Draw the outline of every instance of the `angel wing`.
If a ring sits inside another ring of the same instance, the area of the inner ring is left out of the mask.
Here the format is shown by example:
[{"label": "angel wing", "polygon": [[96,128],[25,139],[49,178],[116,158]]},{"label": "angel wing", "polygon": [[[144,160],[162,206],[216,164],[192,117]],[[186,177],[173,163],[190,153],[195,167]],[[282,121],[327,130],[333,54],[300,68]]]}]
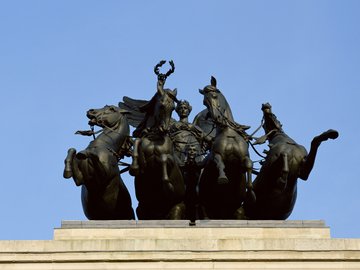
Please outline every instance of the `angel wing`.
[{"label": "angel wing", "polygon": [[[133,99],[129,97],[125,96],[123,98],[123,102],[119,102],[119,107],[127,111],[127,115],[128,121],[130,125],[136,128],[132,135],[136,137],[141,136],[142,131],[147,128],[149,124],[148,120],[153,114],[154,103],[156,102],[156,93],[150,101],[144,100]],[[177,121],[175,119],[171,118],[170,121],[170,127]]]},{"label": "angel wing", "polygon": [[130,125],[137,128],[144,118],[146,113],[142,108],[147,106],[149,102],[150,101],[144,100],[132,99],[132,98],[125,96],[123,98],[123,102],[119,102],[118,106],[122,109],[128,111],[127,117]]}]

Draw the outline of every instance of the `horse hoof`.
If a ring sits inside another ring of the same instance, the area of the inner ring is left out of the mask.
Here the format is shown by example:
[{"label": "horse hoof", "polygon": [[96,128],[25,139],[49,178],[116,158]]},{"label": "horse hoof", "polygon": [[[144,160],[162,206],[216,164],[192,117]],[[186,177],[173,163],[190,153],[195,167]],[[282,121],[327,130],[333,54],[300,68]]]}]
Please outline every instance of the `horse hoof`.
[{"label": "horse hoof", "polygon": [[68,179],[72,177],[73,175],[71,170],[64,170],[63,175],[64,178]]},{"label": "horse hoof", "polygon": [[67,156],[64,162],[65,164],[64,172],[63,173],[63,177],[67,179],[72,177],[73,176],[72,169],[72,161],[76,152],[77,151],[73,148],[69,148]]},{"label": "horse hoof", "polygon": [[217,182],[219,185],[228,184],[229,182],[228,178],[225,176],[220,176],[219,178],[218,176]]}]

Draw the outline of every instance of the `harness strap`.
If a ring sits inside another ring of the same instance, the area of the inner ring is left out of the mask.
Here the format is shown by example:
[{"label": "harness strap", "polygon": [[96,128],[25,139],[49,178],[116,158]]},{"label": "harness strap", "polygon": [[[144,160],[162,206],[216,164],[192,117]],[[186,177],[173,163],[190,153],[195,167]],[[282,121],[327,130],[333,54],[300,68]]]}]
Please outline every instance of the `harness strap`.
[{"label": "harness strap", "polygon": [[266,158],[266,157],[260,154],[256,149],[253,144],[249,141],[248,144],[249,142],[249,144],[257,155],[264,159]]}]

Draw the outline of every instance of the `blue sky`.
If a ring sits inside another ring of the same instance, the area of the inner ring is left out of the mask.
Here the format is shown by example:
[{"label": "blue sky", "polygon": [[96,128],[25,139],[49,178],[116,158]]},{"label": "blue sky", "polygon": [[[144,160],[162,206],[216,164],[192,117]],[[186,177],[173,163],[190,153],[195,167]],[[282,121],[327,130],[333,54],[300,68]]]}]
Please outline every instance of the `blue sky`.
[{"label": "blue sky", "polygon": [[[290,219],[323,219],[330,226],[333,237],[359,237],[360,178],[357,169],[359,165],[359,121],[358,102],[360,90],[360,1],[177,1],[0,1],[0,110],[3,119],[1,137],[2,145],[0,203],[0,239],[52,239],[53,228],[60,226],[61,220],[84,220],[80,199],[80,190],[73,182],[62,178],[63,162],[69,146],[81,150],[89,143],[89,138],[74,135],[75,130],[88,128],[85,113],[87,109],[118,103],[124,95],[148,100],[156,90],[156,78],[152,67],[161,59],[174,60],[177,70],[167,81],[167,88],[178,88],[178,98],[190,100],[193,107],[192,117],[204,108],[198,89],[208,84],[212,74],[217,78],[218,86],[227,98],[237,122],[252,126],[251,132],[261,123],[261,103],[270,102],[285,131],[293,138],[308,149],[314,136],[330,128],[338,129],[340,136],[337,140],[324,143],[320,148],[314,169],[307,182],[299,181],[298,200]],[[126,174],[122,177],[133,194],[133,178]]]}]

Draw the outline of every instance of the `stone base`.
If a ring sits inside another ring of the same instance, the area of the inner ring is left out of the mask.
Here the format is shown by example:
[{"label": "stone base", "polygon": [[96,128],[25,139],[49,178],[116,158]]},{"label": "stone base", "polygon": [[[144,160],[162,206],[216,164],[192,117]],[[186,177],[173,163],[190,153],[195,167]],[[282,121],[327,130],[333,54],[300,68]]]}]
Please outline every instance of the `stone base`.
[{"label": "stone base", "polygon": [[0,241],[0,269],[182,269],[336,269],[360,269],[360,239],[330,239],[330,230],[323,221],[209,221],[196,221],[195,226],[190,226],[188,221],[63,221],[61,227],[54,230],[54,240],[44,241]]}]

